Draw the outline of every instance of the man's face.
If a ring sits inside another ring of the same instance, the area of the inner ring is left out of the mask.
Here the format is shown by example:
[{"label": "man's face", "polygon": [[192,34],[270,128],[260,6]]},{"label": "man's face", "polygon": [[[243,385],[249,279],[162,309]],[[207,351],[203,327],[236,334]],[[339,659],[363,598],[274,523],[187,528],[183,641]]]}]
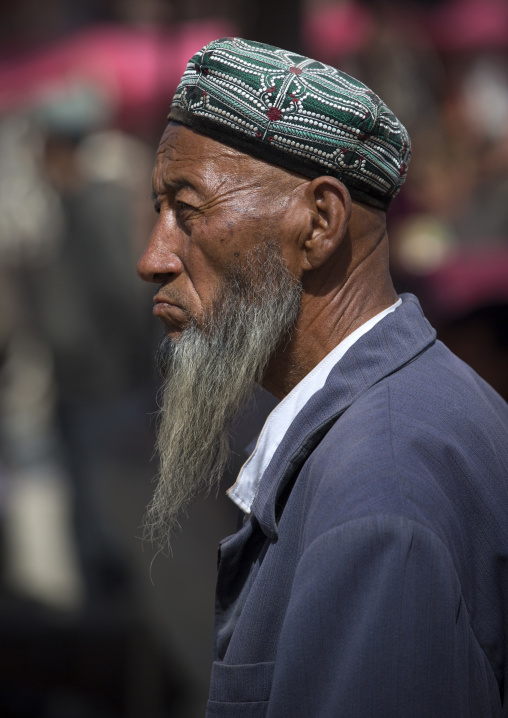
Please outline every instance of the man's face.
[{"label": "man's face", "polygon": [[179,125],[170,122],[160,142],[153,174],[153,193],[154,205],[159,217],[148,244],[138,264],[138,272],[143,279],[162,285],[155,297],[154,314],[164,322],[169,336],[177,338],[193,319],[199,326],[206,312],[211,306],[228,271],[245,268],[245,256],[253,247],[264,244],[267,239],[280,245],[282,256],[290,272],[297,274],[298,268],[292,253],[291,235],[283,228],[290,194],[280,191],[287,173]]},{"label": "man's face", "polygon": [[165,546],[179,513],[200,490],[214,488],[220,479],[229,458],[228,431],[235,415],[252,393],[255,383],[261,380],[273,354],[289,340],[299,315],[302,288],[292,250],[296,233],[288,231],[288,206],[292,191],[302,180],[194,133],[184,127],[170,126],[160,144],[154,174],[154,199],[159,218],[147,248],[138,265],[142,278],[160,284],[153,313],[162,319],[167,330],[159,352],[159,364],[164,381],[157,435],[157,447],[160,459],[159,482],[145,522],[147,536]]}]

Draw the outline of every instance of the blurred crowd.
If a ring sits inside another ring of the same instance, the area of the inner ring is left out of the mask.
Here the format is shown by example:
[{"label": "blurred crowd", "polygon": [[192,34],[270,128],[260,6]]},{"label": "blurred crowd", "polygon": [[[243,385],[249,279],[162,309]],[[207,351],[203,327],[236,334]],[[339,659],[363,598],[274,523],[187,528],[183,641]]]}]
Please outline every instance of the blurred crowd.
[{"label": "blurred crowd", "polygon": [[[184,536],[175,537],[173,559],[157,557],[137,538],[157,467],[152,455],[156,386],[152,358],[160,332],[151,316],[151,291],[136,278],[135,263],[153,223],[149,193],[153,156],[174,89],[189,56],[211,39],[251,29],[247,10],[225,1],[212,8],[197,0],[184,5],[171,0],[37,3],[26,0],[3,10],[0,53],[0,715],[45,718],[202,716],[209,670],[216,544],[235,529],[235,509],[222,497],[204,498],[191,510]],[[292,46],[281,28],[280,42],[357,76],[379,94],[406,125],[413,140],[413,156],[407,182],[388,215],[392,268],[397,290],[415,292],[442,339],[508,399],[508,10],[507,0],[309,0],[291,5],[297,20]],[[237,458],[223,482],[226,487],[243,461],[243,448],[255,436],[274,400],[260,391],[255,408],[239,419],[233,439]],[[277,42],[277,29],[272,26],[252,39]],[[258,14],[270,7],[259,0]]]}]

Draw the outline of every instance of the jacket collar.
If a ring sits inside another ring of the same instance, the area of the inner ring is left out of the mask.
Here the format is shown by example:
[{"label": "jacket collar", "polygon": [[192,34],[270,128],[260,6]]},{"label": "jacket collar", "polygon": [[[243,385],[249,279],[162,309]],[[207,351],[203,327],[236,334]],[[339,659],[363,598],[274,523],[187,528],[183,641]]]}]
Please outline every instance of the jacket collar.
[{"label": "jacket collar", "polygon": [[299,471],[310,454],[342,413],[364,392],[383,379],[409,363],[435,342],[436,333],[424,316],[418,301],[412,294],[402,295],[402,305],[394,312],[388,315],[353,345],[331,372],[323,388],[314,394],[293,421],[263,475],[252,510],[264,533],[271,539],[276,538],[278,529],[276,510],[277,502],[282,493]]}]

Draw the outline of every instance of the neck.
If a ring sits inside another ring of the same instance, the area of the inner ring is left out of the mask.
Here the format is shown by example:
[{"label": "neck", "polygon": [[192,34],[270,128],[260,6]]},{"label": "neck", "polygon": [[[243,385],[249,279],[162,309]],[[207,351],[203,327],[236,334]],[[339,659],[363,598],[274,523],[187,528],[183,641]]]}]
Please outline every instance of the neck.
[{"label": "neck", "polygon": [[324,357],[349,335],[381,311],[392,305],[397,299],[388,269],[388,241],[384,228],[368,250],[352,252],[351,241],[344,241],[333,265],[303,278],[303,290],[300,313],[290,341],[276,351],[269,363],[262,382],[263,387],[280,399],[284,398]]}]

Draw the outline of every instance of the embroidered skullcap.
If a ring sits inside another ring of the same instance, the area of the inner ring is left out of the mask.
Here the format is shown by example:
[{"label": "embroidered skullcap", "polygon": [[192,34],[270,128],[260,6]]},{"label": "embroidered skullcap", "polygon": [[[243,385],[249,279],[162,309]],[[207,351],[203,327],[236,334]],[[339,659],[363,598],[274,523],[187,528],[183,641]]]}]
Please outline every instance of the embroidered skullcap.
[{"label": "embroidered skullcap", "polygon": [[176,121],[227,145],[310,178],[327,174],[342,180],[355,200],[386,210],[405,180],[410,154],[410,141],[406,129],[376,94],[359,81],[328,65],[276,47],[237,38],[223,38],[210,43],[191,58],[174,96],[168,119]]}]

